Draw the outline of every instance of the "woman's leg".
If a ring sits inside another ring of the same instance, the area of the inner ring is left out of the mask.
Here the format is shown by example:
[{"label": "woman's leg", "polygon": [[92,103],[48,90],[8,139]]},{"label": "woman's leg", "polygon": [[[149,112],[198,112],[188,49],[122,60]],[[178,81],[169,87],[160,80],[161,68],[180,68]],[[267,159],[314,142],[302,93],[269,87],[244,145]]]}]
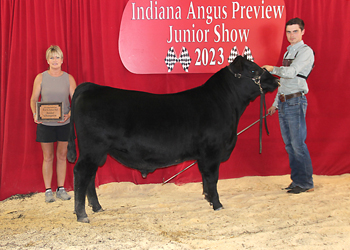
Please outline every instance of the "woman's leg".
[{"label": "woman's leg", "polygon": [[57,144],[57,153],[56,151],[57,157],[57,167],[56,165],[57,171],[57,181],[58,187],[63,187],[65,182],[66,173],[67,159],[67,150],[68,142],[66,141],[58,141]]},{"label": "woman's leg", "polygon": [[67,157],[67,150],[68,142],[66,141],[58,141],[57,144],[57,167],[56,165],[57,171],[57,179],[58,189],[56,193],[56,197],[61,199],[63,200],[67,200],[71,199],[71,196],[67,194],[67,193],[63,187],[64,187],[65,179],[66,175]]},{"label": "woman's leg", "polygon": [[54,143],[41,143],[41,145],[43,153],[43,161],[42,170],[45,187],[46,189],[51,188],[51,184],[53,172],[53,168],[54,150]]}]

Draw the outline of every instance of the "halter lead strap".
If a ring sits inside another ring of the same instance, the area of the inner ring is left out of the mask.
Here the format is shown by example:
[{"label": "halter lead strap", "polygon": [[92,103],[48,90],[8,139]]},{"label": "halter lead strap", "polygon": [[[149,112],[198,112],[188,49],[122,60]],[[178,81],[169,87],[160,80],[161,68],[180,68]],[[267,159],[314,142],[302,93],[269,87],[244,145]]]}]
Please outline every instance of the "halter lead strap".
[{"label": "halter lead strap", "polygon": [[[261,75],[254,77],[251,78],[243,75],[239,73],[236,73],[231,70],[229,66],[227,66],[230,72],[237,78],[245,77],[246,78],[250,79],[259,87],[260,91],[260,121],[259,138],[259,142],[260,148],[259,152],[261,155],[262,151],[262,128],[263,120],[265,120],[265,127],[267,134],[268,135],[269,135],[269,131],[268,130],[266,116],[267,118],[266,107],[265,97],[261,84],[261,76],[267,71],[265,68]],[[265,115],[263,115],[263,110],[265,110]]]}]

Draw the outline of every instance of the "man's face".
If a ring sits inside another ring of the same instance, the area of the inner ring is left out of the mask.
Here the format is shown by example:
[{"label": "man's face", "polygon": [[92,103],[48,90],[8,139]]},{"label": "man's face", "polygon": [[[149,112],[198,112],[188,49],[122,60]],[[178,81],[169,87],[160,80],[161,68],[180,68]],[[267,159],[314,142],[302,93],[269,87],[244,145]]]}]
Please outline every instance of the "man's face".
[{"label": "man's face", "polygon": [[298,24],[293,24],[295,25],[288,25],[286,28],[286,33],[287,39],[291,45],[294,45],[302,40],[302,36],[303,36],[305,32],[305,28],[302,32]]}]

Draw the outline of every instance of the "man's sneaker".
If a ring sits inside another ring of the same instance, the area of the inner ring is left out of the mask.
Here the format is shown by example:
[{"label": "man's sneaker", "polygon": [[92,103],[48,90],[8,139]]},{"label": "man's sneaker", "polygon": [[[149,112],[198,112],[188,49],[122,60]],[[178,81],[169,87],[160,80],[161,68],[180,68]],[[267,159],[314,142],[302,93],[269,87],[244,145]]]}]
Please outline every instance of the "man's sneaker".
[{"label": "man's sneaker", "polygon": [[56,197],[63,200],[70,200],[71,198],[71,196],[66,192],[64,188],[61,188],[57,190],[56,193]]},{"label": "man's sneaker", "polygon": [[55,199],[53,193],[51,189],[50,189],[46,191],[45,194],[45,202],[50,203],[55,201]]}]

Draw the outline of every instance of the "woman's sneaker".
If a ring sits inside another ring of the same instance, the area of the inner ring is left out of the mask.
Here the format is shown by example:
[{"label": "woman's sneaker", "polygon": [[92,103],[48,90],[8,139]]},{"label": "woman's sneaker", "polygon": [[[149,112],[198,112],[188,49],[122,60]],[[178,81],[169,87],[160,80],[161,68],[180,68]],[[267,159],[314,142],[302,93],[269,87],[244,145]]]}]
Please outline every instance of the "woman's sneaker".
[{"label": "woman's sneaker", "polygon": [[71,198],[71,196],[66,192],[64,188],[58,188],[56,192],[56,197],[63,200],[70,200]]},{"label": "woman's sneaker", "polygon": [[55,201],[55,199],[53,193],[51,189],[47,189],[49,190],[46,190],[45,195],[45,202],[50,203]]}]

